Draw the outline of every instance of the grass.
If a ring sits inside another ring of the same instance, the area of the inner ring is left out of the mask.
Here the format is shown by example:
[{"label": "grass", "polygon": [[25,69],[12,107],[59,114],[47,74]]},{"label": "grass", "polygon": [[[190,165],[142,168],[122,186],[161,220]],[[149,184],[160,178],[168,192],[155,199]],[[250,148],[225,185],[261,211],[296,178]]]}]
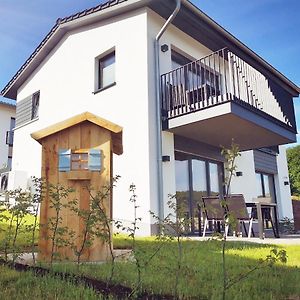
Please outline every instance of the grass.
[{"label": "grass", "polygon": [[[300,299],[300,246],[285,246],[263,245],[239,242],[228,242],[226,257],[229,277],[236,277],[259,264],[259,259],[265,258],[274,247],[287,250],[288,258],[287,264],[278,263],[271,268],[266,268],[255,271],[246,279],[240,282],[228,290],[227,299]],[[179,294],[182,299],[188,299],[193,297],[199,299],[221,299],[222,275],[221,244],[217,241],[207,241],[203,242],[187,240],[183,244],[183,266],[179,283]],[[92,291],[81,286],[76,286],[51,277],[39,278],[30,273],[19,273],[1,266],[0,271],[0,299],[20,299],[25,297],[39,299],[96,299],[96,294]],[[177,250],[175,242],[168,242],[142,272],[143,288],[149,292],[167,294],[174,294],[174,288]],[[136,281],[136,270],[134,262],[117,262],[116,267],[114,281],[133,288]],[[79,273],[103,280],[109,277],[110,263],[105,264],[82,264]],[[137,247],[140,258],[145,261],[155,250],[159,243],[152,237],[137,239]],[[128,249],[132,244],[126,235],[119,235],[114,238],[114,247],[120,249]],[[17,245],[25,250],[29,248],[28,243],[31,234],[24,231],[20,234]],[[65,264],[54,264],[54,270],[78,273],[75,264]],[[26,224],[30,224],[34,219],[29,214],[26,218]],[[7,229],[7,223],[1,222],[0,227],[3,230]],[[5,231],[0,231],[0,243],[3,236]]]},{"label": "grass", "polygon": [[84,299],[88,300],[105,299],[97,295],[93,290],[80,286],[76,286],[69,282],[62,281],[51,277],[35,277],[31,272],[23,272],[21,273],[10,269],[4,266],[0,266],[0,299],[8,299],[21,300],[25,299],[48,300],[56,299],[63,300],[67,299],[76,300]]},{"label": "grass", "polygon": [[[221,247],[220,242],[216,241],[201,242],[195,241],[184,241],[183,262],[182,274],[179,284],[179,293],[182,299],[187,299],[193,297],[200,299],[220,299],[221,295],[221,286],[222,282],[221,273]],[[300,246],[285,246],[288,253],[288,263],[285,265],[279,263],[271,268],[269,267],[262,269],[256,271],[247,278],[231,288],[228,292],[228,299],[286,299],[300,294]],[[164,247],[143,272],[142,276],[143,280],[143,288],[154,293],[173,294],[174,289],[176,261],[176,244],[173,241]],[[264,245],[236,242],[229,242],[227,252],[228,274],[235,277],[259,264],[259,259],[266,257],[275,246],[269,245]],[[136,279],[135,266],[133,263],[117,263],[115,281],[127,286],[133,287]],[[81,266],[80,273],[102,279],[107,279],[109,271],[110,264],[98,265],[90,265],[86,264]],[[139,255],[143,258],[149,257],[155,250],[157,242],[150,238],[138,240]],[[75,266],[71,264],[56,265],[54,269],[62,271],[77,272]],[[122,245],[129,242],[123,240]]]},{"label": "grass", "polygon": [[[16,244],[17,248],[21,250],[26,251],[32,246],[30,246],[32,235],[31,231],[26,230],[25,226],[23,226],[17,238],[17,240]],[[2,219],[0,222],[0,253],[1,251],[3,246],[1,242],[2,241],[4,240],[7,230],[8,232],[9,225],[9,221],[7,220]],[[32,225],[34,222],[34,216],[30,214],[27,214],[24,218],[24,225]],[[1,215],[3,215],[9,218],[11,216],[9,212],[1,212]],[[36,244],[38,240],[38,230],[36,233]],[[12,228],[14,232],[15,226],[12,227]]]}]

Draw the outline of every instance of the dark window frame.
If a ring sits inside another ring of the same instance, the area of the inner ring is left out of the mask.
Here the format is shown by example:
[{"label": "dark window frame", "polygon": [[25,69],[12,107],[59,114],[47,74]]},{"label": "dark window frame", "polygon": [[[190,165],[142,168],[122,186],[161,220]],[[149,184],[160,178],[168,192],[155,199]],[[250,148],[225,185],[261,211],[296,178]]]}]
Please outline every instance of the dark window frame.
[{"label": "dark window frame", "polygon": [[113,81],[106,85],[104,85],[103,80],[104,76],[103,75],[103,71],[106,66],[107,66],[106,63],[107,61],[113,58],[113,63],[112,63],[108,65],[114,64],[115,66],[116,62],[116,53],[114,49],[107,54],[96,58],[96,78],[95,93],[99,91],[101,91],[113,86],[116,84],[116,80],[115,75]]},{"label": "dark window frame", "polygon": [[[225,189],[223,185],[224,179],[224,162],[207,158],[198,155],[176,150],[175,153],[175,160],[182,160],[177,157],[182,156],[183,160],[187,160],[188,176],[188,185],[189,189],[188,194],[188,198],[189,218],[193,219],[192,214],[193,216],[193,191],[194,193],[193,184],[193,179],[192,160],[198,160],[203,161],[205,164],[206,187],[207,197],[212,195],[211,189],[210,176],[210,163],[216,164],[218,168],[219,186],[219,191],[220,191],[219,195],[225,195]],[[189,234],[195,235],[197,230],[192,220],[191,225],[191,231]]]},{"label": "dark window frame", "polygon": [[260,175],[260,182],[262,190],[262,195],[257,196],[260,197],[266,197],[266,192],[264,176],[268,176],[268,185],[269,183],[269,176],[271,176],[272,184],[272,186],[269,185],[269,189],[271,198],[273,198],[274,202],[277,203],[276,193],[276,189],[275,182],[274,174],[263,172],[257,171],[254,173]]},{"label": "dark window frame", "polygon": [[39,116],[40,99],[40,91],[36,92],[32,95],[32,99],[31,116],[31,120],[37,119]]}]

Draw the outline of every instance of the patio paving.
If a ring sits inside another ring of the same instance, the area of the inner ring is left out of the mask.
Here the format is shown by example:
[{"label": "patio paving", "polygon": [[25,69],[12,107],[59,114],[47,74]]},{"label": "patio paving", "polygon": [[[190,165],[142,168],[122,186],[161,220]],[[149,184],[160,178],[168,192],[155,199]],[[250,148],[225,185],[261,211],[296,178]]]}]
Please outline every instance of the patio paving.
[{"label": "patio paving", "polygon": [[[249,238],[245,237],[238,237],[228,236],[227,239],[229,241],[249,242],[253,243],[266,244],[287,245],[300,245],[300,234],[295,234],[285,235],[281,234],[279,238],[268,237],[264,239],[260,239],[257,237],[253,237]],[[198,240],[203,241],[208,240],[212,237],[206,236],[208,237],[191,237],[192,240]]]}]

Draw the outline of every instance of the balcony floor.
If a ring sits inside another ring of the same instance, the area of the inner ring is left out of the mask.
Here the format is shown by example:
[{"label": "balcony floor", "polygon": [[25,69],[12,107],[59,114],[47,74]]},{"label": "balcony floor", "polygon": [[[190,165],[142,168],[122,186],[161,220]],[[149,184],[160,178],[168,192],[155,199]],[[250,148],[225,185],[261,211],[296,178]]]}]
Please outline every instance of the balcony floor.
[{"label": "balcony floor", "polygon": [[234,102],[227,102],[200,111],[192,112],[188,114],[176,117],[168,121],[168,131],[178,135],[182,136],[218,147],[222,146],[229,147],[233,138],[235,143],[239,145],[240,150],[247,150],[284,144],[291,143],[296,141],[296,134],[271,120],[268,119]]}]

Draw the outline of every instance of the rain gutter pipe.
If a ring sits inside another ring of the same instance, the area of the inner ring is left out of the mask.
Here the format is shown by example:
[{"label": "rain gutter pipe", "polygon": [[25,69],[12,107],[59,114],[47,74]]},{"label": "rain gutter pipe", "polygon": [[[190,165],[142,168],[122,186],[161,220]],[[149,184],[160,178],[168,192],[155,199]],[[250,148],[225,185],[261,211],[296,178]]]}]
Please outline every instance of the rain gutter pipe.
[{"label": "rain gutter pipe", "polygon": [[160,73],[159,45],[159,41],[169,25],[170,25],[175,18],[179,11],[181,7],[181,0],[176,0],[176,8],[165,23],[157,35],[155,39],[154,45],[155,49],[155,65],[156,99],[156,131],[157,131],[156,135],[157,141],[156,140],[157,146],[157,176],[158,210],[158,215],[161,220],[164,218],[163,183],[162,155],[162,130],[161,107],[161,97],[160,99],[161,94]]}]

